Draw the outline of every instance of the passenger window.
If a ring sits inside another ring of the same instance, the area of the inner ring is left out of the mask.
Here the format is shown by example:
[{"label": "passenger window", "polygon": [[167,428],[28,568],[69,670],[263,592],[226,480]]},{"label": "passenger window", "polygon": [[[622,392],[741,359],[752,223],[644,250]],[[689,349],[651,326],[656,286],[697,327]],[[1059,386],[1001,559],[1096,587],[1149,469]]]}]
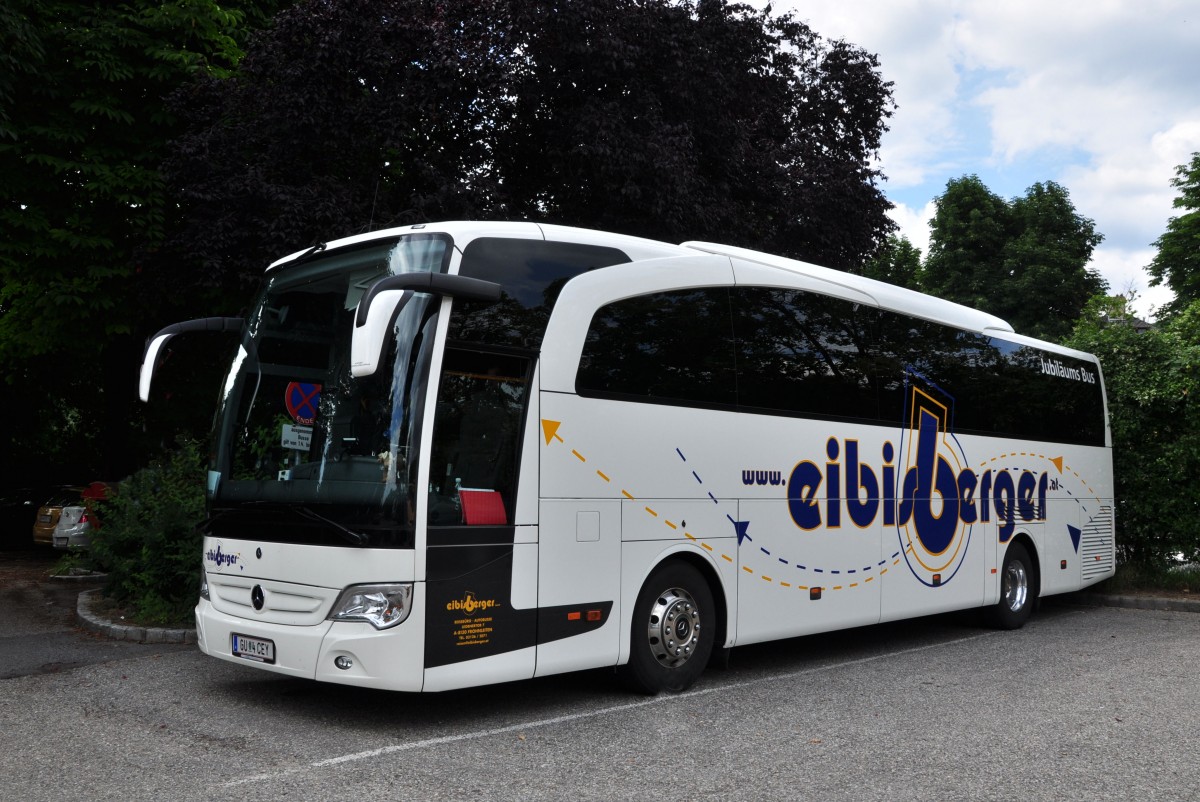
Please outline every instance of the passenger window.
[{"label": "passenger window", "polygon": [[436,526],[512,524],[523,414],[528,398],[529,360],[523,356],[447,347],[438,395],[431,467],[429,509],[430,524]]},{"label": "passenger window", "polygon": [[539,347],[552,309],[564,284],[573,277],[596,268],[629,262],[628,256],[616,248],[538,240],[494,238],[479,238],[466,246],[460,270],[461,275],[492,281],[501,285],[503,294],[499,302],[456,301],[450,325],[450,338],[458,340],[535,349]]},{"label": "passenger window", "polygon": [[581,395],[700,406],[732,407],[736,402],[735,374],[728,288],[703,288],[639,296],[602,307],[591,320],[576,381],[577,390]]},{"label": "passenger window", "polygon": [[737,338],[738,402],[748,410],[776,411],[838,419],[851,418],[875,421],[879,415],[874,364],[871,347],[872,329],[877,317],[875,311],[843,300],[794,290],[763,288],[740,288],[735,291],[734,324]]}]

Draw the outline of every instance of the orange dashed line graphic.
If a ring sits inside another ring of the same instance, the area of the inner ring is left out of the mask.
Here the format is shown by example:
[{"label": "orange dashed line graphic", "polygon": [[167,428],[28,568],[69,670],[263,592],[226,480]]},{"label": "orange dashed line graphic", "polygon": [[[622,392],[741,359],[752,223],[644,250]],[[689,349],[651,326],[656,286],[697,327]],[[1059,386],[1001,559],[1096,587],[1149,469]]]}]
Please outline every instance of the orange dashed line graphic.
[{"label": "orange dashed line graphic", "polygon": [[[795,588],[802,591],[810,590],[810,586],[792,584],[757,572],[749,566],[743,565],[741,569],[753,576],[757,575],[764,581],[785,588]],[[554,441],[565,443],[564,439],[557,433],[562,422],[543,419],[542,424],[544,437],[547,445]],[[716,551],[712,546],[685,530],[684,536],[710,553],[717,554],[728,563],[735,564],[734,558],[728,554]],[[611,477],[597,468],[596,475],[607,483],[611,483]],[[644,511],[655,518],[659,518],[659,512],[646,505]],[[587,462],[587,458],[575,449],[570,452],[581,462]],[[622,496],[630,500],[636,500],[635,496],[626,489],[621,489]],[[675,531],[680,527],[664,518],[663,523]],[[862,583],[852,583],[847,587],[855,588],[875,578],[871,576]],[[844,590],[844,586],[838,585],[828,589],[835,590]],[[887,573],[888,568],[884,567],[880,571],[880,575]],[[896,565],[901,561],[897,558],[892,565]]]},{"label": "orange dashed line graphic", "polygon": [[1011,452],[1000,455],[980,464],[980,467],[1008,458],[1020,456],[1036,457],[1048,461],[1053,464],[1060,474],[1069,474],[1074,476],[1084,488],[1087,495],[1100,504],[1099,495],[1086,479],[1070,466],[1066,464],[1062,456],[1054,457],[1048,457],[1044,455],[1021,452]]}]

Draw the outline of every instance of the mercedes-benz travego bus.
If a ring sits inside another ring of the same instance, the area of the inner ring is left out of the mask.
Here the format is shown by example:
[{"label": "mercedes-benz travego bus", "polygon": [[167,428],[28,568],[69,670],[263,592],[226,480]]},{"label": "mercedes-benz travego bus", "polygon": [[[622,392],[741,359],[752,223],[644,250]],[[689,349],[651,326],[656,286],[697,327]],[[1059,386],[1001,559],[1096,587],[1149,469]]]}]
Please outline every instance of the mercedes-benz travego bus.
[{"label": "mercedes-benz travego bus", "polygon": [[644,692],[686,689],[714,655],[735,646],[966,608],[981,608],[1001,628],[1021,627],[1040,596],[1074,591],[1114,574],[1112,449],[1101,370],[1095,357],[1020,335],[994,316],[880,282],[767,254],[698,241],[676,245],[587,230],[528,223],[452,222],[372,232],[310,248],[271,264],[254,310],[244,319],[218,318],[177,324],[151,338],[141,374],[143,399],[162,346],[175,333],[198,330],[231,330],[241,339],[220,394],[208,480],[197,635],[205,654],[280,674],[403,691],[435,691],[613,666]]}]

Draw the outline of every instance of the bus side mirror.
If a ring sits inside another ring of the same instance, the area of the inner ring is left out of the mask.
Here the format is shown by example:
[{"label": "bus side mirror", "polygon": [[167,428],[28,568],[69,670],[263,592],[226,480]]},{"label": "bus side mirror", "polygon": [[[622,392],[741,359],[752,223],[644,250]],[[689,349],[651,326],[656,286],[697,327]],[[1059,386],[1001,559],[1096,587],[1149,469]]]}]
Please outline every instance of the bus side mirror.
[{"label": "bus side mirror", "polygon": [[157,366],[158,358],[163,347],[170,338],[176,334],[193,331],[230,332],[241,334],[246,322],[241,318],[212,317],[173,324],[164,328],[148,339],[139,375],[139,397],[144,402],[148,401],[152,376]]},{"label": "bus side mirror", "polygon": [[410,290],[385,290],[374,295],[369,302],[365,296],[359,306],[351,342],[351,374],[358,378],[374,375],[382,359],[388,331],[392,328],[399,313],[414,293]]},{"label": "bus side mirror", "polygon": [[353,376],[360,378],[373,375],[381,363],[388,334],[405,304],[417,292],[435,295],[474,300],[495,301],[501,297],[501,285],[489,281],[462,276],[437,273],[403,273],[382,278],[370,287],[359,301],[351,345],[351,371]]}]

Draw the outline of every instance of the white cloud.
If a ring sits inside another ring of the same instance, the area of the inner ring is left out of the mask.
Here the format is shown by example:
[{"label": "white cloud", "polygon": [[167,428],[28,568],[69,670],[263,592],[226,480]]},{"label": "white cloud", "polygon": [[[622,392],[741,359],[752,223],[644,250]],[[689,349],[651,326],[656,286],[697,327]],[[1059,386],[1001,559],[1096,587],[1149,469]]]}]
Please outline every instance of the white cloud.
[{"label": "white cloud", "polygon": [[919,210],[915,210],[903,204],[898,204],[889,212],[889,216],[899,227],[897,234],[908,239],[915,246],[920,249],[923,258],[928,251],[930,236],[930,230],[929,223],[935,213],[935,206],[932,200]]},{"label": "white cloud", "polygon": [[1092,263],[1110,283],[1109,292],[1135,298],[1133,308],[1138,317],[1151,321],[1155,320],[1157,310],[1174,299],[1173,293],[1165,286],[1149,287],[1143,268],[1153,257],[1153,249],[1145,248],[1137,250],[1111,249],[1099,251]]},{"label": "white cloud", "polygon": [[1200,120],[1182,122],[1163,132],[1151,134],[1145,147],[1113,151],[1093,163],[1068,167],[1064,171],[1060,181],[1071,190],[1073,200],[1080,213],[1096,220],[1098,229],[1113,243],[1129,248],[1148,246],[1162,234],[1170,217],[1174,214],[1172,205],[1178,191],[1170,184],[1179,165],[1189,162],[1191,153],[1200,149]]},{"label": "white cloud", "polygon": [[773,3],[777,12],[790,9],[823,37],[844,39],[879,55],[883,77],[893,83],[898,108],[882,145],[879,165],[888,179],[883,189],[897,206],[891,215],[912,242],[927,251],[929,201],[942,192],[948,180],[975,172],[998,194],[1010,198],[1038,181],[1055,180],[1067,188],[1079,213],[1094,220],[1105,238],[1092,263],[1117,291],[1133,285],[1148,303],[1160,304],[1170,296],[1163,288],[1150,289],[1144,268],[1153,256],[1151,245],[1164,230],[1176,192],[1170,183],[1176,167],[1200,149],[1200,94],[1195,88],[1200,71],[1200,5],[1193,0],[1007,0],[1002,3],[937,0],[786,0]]}]

